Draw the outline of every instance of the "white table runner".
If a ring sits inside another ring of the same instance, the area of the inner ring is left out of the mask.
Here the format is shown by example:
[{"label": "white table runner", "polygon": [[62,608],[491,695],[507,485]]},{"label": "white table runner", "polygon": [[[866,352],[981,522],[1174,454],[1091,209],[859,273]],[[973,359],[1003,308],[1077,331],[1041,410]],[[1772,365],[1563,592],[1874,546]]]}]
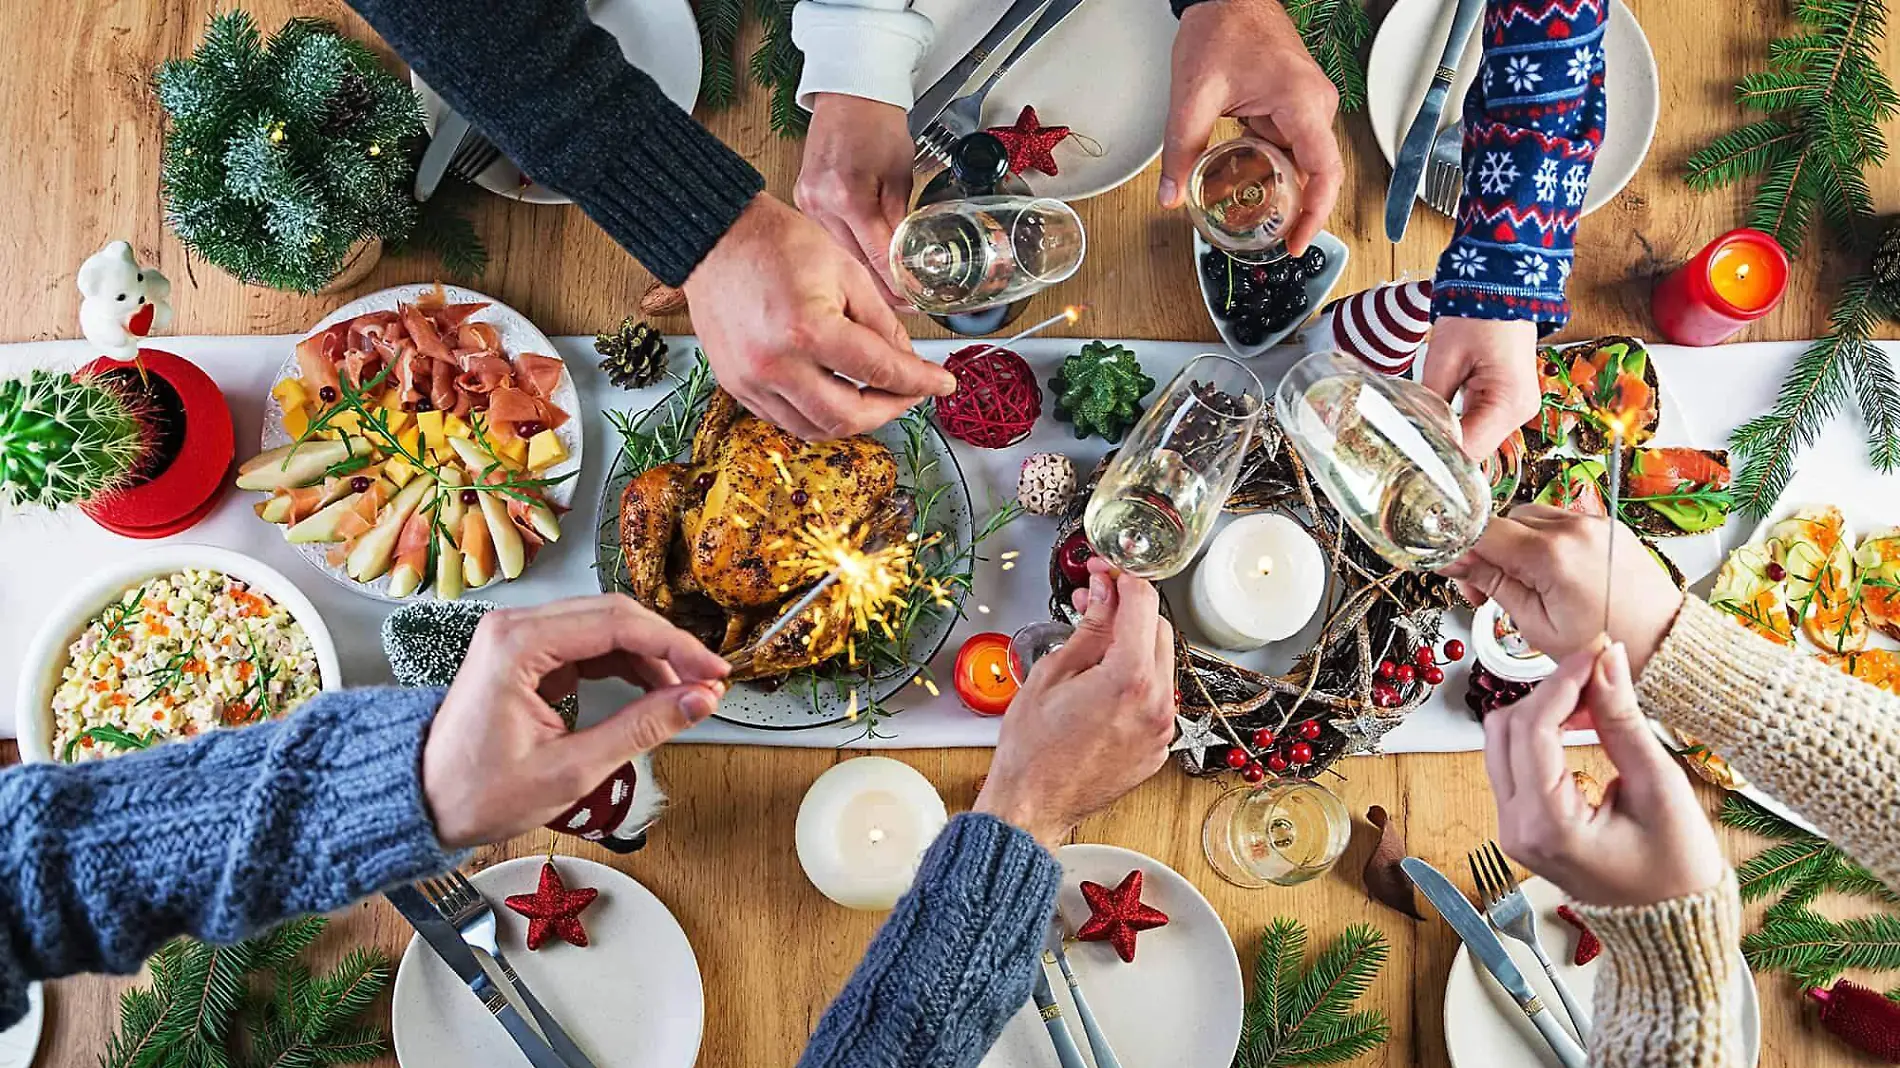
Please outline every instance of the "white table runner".
[{"label": "white table runner", "polygon": [[[0,737],[14,736],[14,703],[24,651],[45,607],[59,598],[71,575],[83,574],[92,563],[138,545],[107,532],[77,514],[0,516]],[[380,650],[379,627],[390,605],[353,592],[309,567],[284,544],[280,530],[252,514],[256,494],[230,491],[208,519],[176,540],[215,544],[254,555],[285,573],[311,597],[334,635],[346,679],[352,686],[385,683],[391,678]],[[1721,446],[1734,426],[1771,405],[1777,385],[1802,343],[1763,343],[1703,349],[1653,349],[1698,445]],[[881,739],[864,739],[855,724],[791,732],[754,730],[713,720],[683,735],[683,741],[819,747],[941,747],[994,745],[1000,721],[971,715],[957,703],[946,682],[938,699],[913,686],[892,704],[905,710],[884,724]],[[936,677],[944,681],[963,639],[980,630],[1004,631],[1047,613],[1046,562],[1054,525],[1048,519],[1024,516],[987,544],[964,619],[933,663]],[[619,440],[596,406],[585,413],[585,461],[563,541],[547,548],[521,579],[472,593],[501,603],[522,604],[597,592],[592,541],[602,483]],[[257,448],[263,399],[295,336],[161,338],[155,346],[193,358],[220,383],[233,409],[240,460]],[[1076,441],[1067,425],[1049,418],[1051,400],[1045,387],[1045,412],[1030,440],[997,452],[955,444],[979,516],[1013,497],[1020,457],[1035,451],[1067,452],[1085,472],[1107,448],[1099,439]],[[1482,732],[1463,707],[1465,664],[1450,669],[1439,694],[1384,740],[1387,752],[1461,751],[1482,748]],[[1795,488],[1861,485],[1878,477],[1900,490],[1900,480],[1877,475],[1867,465],[1856,421],[1838,418],[1800,462]],[[598,371],[590,337],[555,339],[589,405],[642,411],[664,397],[668,386],[631,393],[615,390]],[[55,341],[0,346],[0,375],[11,376],[31,367],[75,368],[94,354],[85,342]],[[1213,347],[1202,343],[1130,342],[1150,374],[1163,383],[1192,356]],[[1034,338],[1017,347],[1045,382],[1078,341]],[[590,717],[610,709],[633,692],[601,684],[584,694]],[[1298,353],[1284,348],[1251,362],[1269,388]],[[694,352],[692,338],[673,338],[674,367],[681,368]],[[939,359],[962,343],[925,341],[918,350]],[[1750,527],[1736,520],[1722,533],[1725,547],[1740,542]],[[1242,662],[1281,669],[1286,658],[1266,651]],[[1017,568],[1001,571],[998,556],[1018,549]],[[1184,590],[1171,590],[1177,605],[1185,603]],[[1576,733],[1572,743],[1591,741],[1589,733]]]}]

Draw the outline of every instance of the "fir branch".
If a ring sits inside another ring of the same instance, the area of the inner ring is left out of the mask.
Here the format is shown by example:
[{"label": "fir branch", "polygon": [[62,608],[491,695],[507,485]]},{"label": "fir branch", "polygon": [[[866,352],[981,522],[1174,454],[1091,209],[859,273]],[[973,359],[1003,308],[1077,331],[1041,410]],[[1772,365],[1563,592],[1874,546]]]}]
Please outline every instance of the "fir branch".
[{"label": "fir branch", "polygon": [[1686,179],[1691,188],[1702,191],[1734,183],[1758,173],[1785,159],[1800,142],[1802,133],[1775,119],[1768,119],[1746,125],[1721,136],[1688,158],[1685,169]]},{"label": "fir branch", "polygon": [[473,280],[482,275],[487,265],[487,255],[484,243],[463,208],[472,187],[469,183],[450,181],[419,208],[415,227],[406,237],[390,243],[390,251],[398,255],[413,247],[435,254],[447,275],[460,279]]},{"label": "fir branch", "polygon": [[1754,856],[1737,868],[1737,879],[1742,900],[1754,901],[1796,882],[1824,877],[1833,870],[1835,853],[1825,841],[1811,837],[1772,847]]},{"label": "fir branch", "polygon": [[1233,1068],[1285,1068],[1332,1063],[1360,1056],[1387,1042],[1390,1028],[1382,1012],[1351,1010],[1352,1003],[1365,993],[1388,957],[1384,935],[1365,925],[1350,926],[1302,973],[1307,934],[1299,923],[1283,918],[1275,920],[1263,933],[1255,971],[1255,990],[1243,1014],[1242,1039]]},{"label": "fir branch", "polygon": [[700,102],[710,110],[721,110],[729,106],[736,97],[737,79],[733,54],[741,28],[744,6],[743,0],[699,0],[693,6],[701,40],[702,66]]},{"label": "fir branch", "polygon": [[1366,73],[1359,53],[1371,33],[1371,25],[1363,6],[1363,0],[1287,0],[1284,7],[1298,29],[1309,52],[1335,86],[1339,95],[1339,112],[1349,114],[1362,109],[1366,101]]}]

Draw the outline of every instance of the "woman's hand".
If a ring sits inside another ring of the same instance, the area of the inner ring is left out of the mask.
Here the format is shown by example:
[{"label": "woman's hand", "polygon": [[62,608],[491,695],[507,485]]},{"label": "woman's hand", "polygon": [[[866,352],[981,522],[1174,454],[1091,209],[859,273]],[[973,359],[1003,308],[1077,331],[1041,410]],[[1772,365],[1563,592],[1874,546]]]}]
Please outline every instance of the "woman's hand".
[{"label": "woman's hand", "polygon": [[[1491,713],[1485,721],[1485,762],[1499,812],[1501,846],[1511,857],[1553,882],[1580,903],[1605,906],[1647,905],[1707,890],[1722,879],[1728,867],[1690,783],[1650,731],[1634,695],[1627,653],[1620,644],[1597,645],[1570,656],[1524,700]],[[1606,754],[1615,765],[1619,776],[1606,786],[1603,803],[1594,809],[1586,803],[1566,765],[1562,745],[1563,723],[1585,710],[1592,717]]]},{"label": "woman's hand", "polygon": [[1423,370],[1423,384],[1448,402],[1462,390],[1465,403],[1459,421],[1466,453],[1481,460],[1494,452],[1513,431],[1529,422],[1537,414],[1542,397],[1537,375],[1537,325],[1529,320],[1498,320],[1445,317],[1435,321]]},{"label": "woman's hand", "polygon": [[1027,830],[1048,848],[1054,849],[1082,819],[1108,806],[1161,768],[1174,732],[1174,647],[1172,626],[1159,615],[1159,596],[1151,584],[1128,574],[1117,574],[1100,558],[1090,561],[1090,586],[1077,598],[1086,615],[1068,642],[1039,661],[1005,715],[992,766],[974,807]]},{"label": "woman's hand", "polygon": [[[603,595],[493,611],[482,618],[466,657],[431,726],[422,751],[422,785],[442,845],[449,850],[500,841],[544,824],[591,791],[628,760],[654,748],[714,712],[730,666],[690,635],[631,599],[620,595]],[[646,693],[598,725],[570,733],[550,703],[572,692],[581,678],[619,677],[646,688]]]},{"label": "woman's hand", "polygon": [[1648,548],[1625,525],[1541,505],[1524,505],[1491,520],[1475,548],[1441,572],[1459,581],[1470,600],[1496,599],[1533,646],[1559,659],[1591,644],[1603,631],[1608,541],[1613,528],[1616,539],[1609,636],[1627,647],[1630,663],[1639,674],[1673,624],[1683,598]]},{"label": "woman's hand", "polygon": [[915,150],[902,109],[882,102],[838,93],[816,93],[794,200],[797,206],[871,271],[885,300],[904,311],[911,306],[896,296],[888,262],[894,229],[908,211],[912,185],[912,163]]}]

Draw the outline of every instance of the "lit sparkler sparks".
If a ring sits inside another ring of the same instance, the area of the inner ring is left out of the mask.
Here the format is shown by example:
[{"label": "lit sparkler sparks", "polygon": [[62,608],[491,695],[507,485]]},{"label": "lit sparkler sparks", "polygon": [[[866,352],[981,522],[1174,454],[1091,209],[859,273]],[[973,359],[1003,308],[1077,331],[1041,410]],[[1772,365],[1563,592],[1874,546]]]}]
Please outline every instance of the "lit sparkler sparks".
[{"label": "lit sparkler sparks", "polygon": [[1000,341],[986,345],[972,354],[972,358],[994,351],[1006,349],[1020,341],[1059,324],[1073,325],[1087,309],[1087,305],[1068,306],[1060,313],[1025,329]]}]

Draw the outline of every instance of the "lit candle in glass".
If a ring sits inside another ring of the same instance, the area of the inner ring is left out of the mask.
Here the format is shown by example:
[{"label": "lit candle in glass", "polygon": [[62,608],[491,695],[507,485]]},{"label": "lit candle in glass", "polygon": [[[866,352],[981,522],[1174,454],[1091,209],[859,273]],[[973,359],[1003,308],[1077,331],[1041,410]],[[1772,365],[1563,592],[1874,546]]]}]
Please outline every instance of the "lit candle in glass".
[{"label": "lit candle in glass", "polygon": [[1290,637],[1304,627],[1318,607],[1328,579],[1324,556],[1316,541],[1292,519],[1275,513],[1238,517],[1214,537],[1191,578],[1190,609],[1204,639],[1225,650],[1250,650]]},{"label": "lit candle in glass", "polygon": [[1774,309],[1783,297],[1789,279],[1789,262],[1785,251],[1769,233],[1744,227],[1722,235],[1658,284],[1652,298],[1652,313],[1663,336],[1677,344],[1702,346],[1720,343]]},{"label": "lit candle in glass", "polygon": [[924,852],[948,821],[947,810],[940,796],[925,777],[909,765],[889,758],[869,756],[843,761],[818,777],[805,795],[795,819],[795,845],[800,864],[815,888],[833,901],[848,908],[876,911],[891,909],[911,885]]},{"label": "lit candle in glass", "polygon": [[980,715],[995,716],[1005,712],[1019,687],[1010,669],[1010,637],[1000,633],[986,632],[971,636],[959,650],[953,671],[953,686],[960,700],[972,711]]}]

